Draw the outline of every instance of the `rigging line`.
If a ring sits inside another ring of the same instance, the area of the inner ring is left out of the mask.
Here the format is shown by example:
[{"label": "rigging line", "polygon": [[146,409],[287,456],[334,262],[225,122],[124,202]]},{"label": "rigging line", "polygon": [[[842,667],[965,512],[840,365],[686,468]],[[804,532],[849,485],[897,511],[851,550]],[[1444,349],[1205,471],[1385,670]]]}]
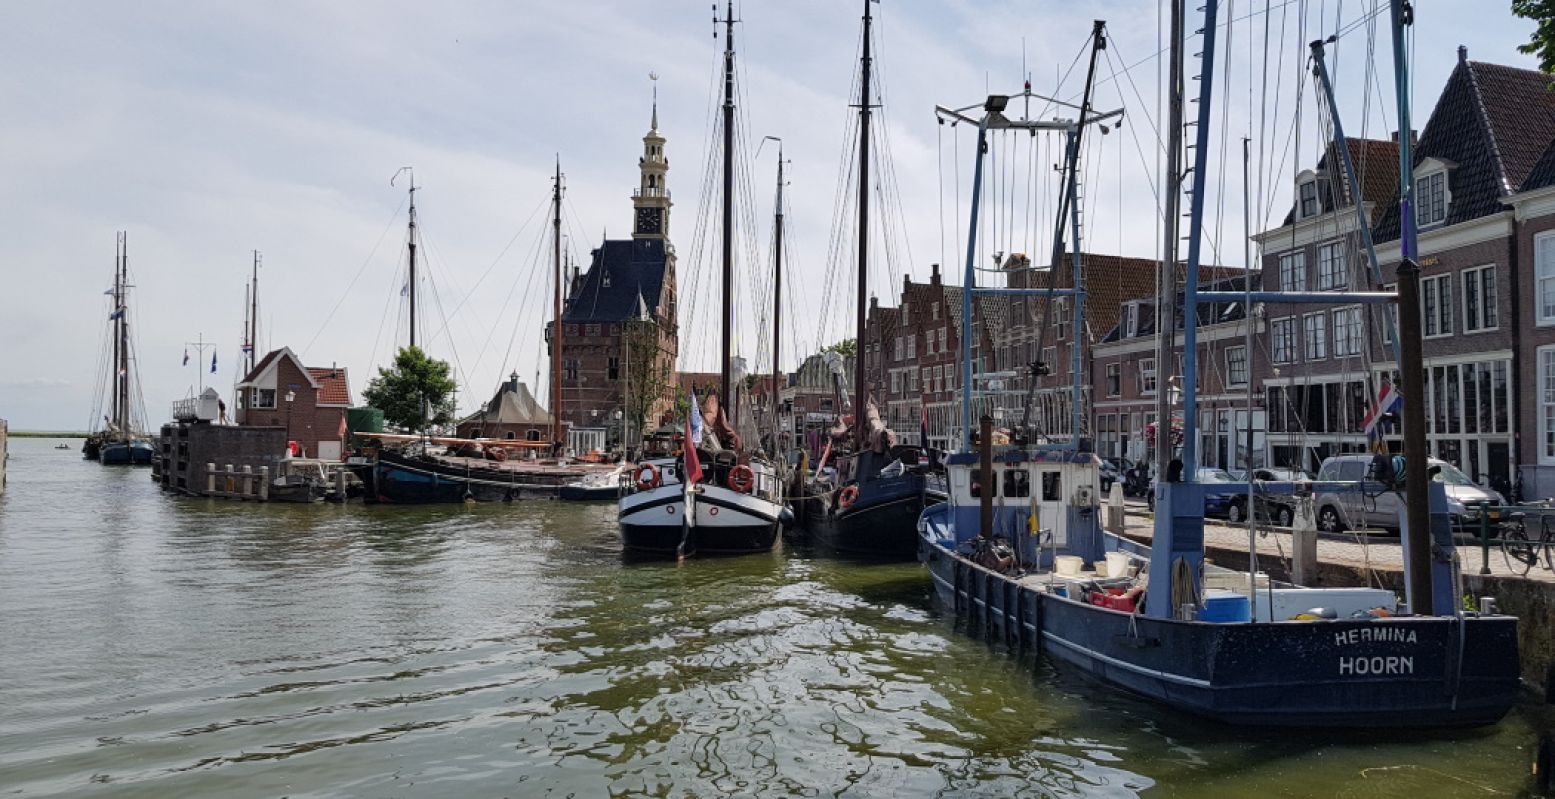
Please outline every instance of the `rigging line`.
[{"label": "rigging line", "polygon": [[[502,248],[490,264],[455,307],[452,315],[457,318],[460,311],[469,300],[492,271],[501,261],[511,247],[523,233],[539,212],[550,201],[544,200],[535,207],[530,215]],[[441,328],[430,337],[428,341],[435,340],[446,328],[446,323],[444,328]]]},{"label": "rigging line", "polygon": [[943,161],[944,157],[943,140],[944,121],[937,119],[936,132],[936,138],[938,203],[940,256],[940,263],[945,263],[946,257],[945,217],[944,204],[944,178]]},{"label": "rigging line", "polygon": [[[302,356],[305,357],[312,345],[322,333],[346,299],[350,296],[353,288],[367,266],[372,260],[383,240],[394,224],[408,199],[408,195],[402,199],[399,205],[391,216],[369,253],[357,270],[347,287],[320,325],[319,329],[312,336],[302,350]],[[253,342],[256,347],[258,342]]]},{"label": "rigging line", "polygon": [[[432,295],[433,303],[443,321],[444,330],[448,328],[448,320],[438,287],[438,281],[428,274],[428,283]],[[458,371],[460,382],[466,392],[472,391],[472,386],[464,369],[457,350],[453,345],[452,339],[450,335],[449,344],[449,351],[453,354],[454,363]],[[457,402],[457,392],[455,396]],[[476,398],[472,395],[472,400]]]},{"label": "rigging line", "polygon": [[[382,333],[389,317],[391,309],[395,306],[395,302],[400,296],[399,288],[402,284],[402,274],[398,269],[390,274],[390,284],[386,293],[386,299],[383,311],[380,318],[380,323],[373,339],[373,346],[370,352],[369,365],[377,363],[376,358],[377,348],[382,342]],[[394,343],[398,343],[399,323],[399,314],[395,313]],[[390,351],[397,351],[395,344],[391,343]],[[258,342],[253,342],[254,346],[258,348]]]},{"label": "rigging line", "polygon": [[[1160,190],[1155,178],[1155,173],[1146,157],[1135,125],[1128,125],[1130,136],[1135,145],[1145,176],[1145,180],[1150,189],[1155,208],[1155,213],[1159,215],[1164,212]],[[1112,60],[1106,49],[1102,51],[1110,69],[1114,67]],[[1145,102],[1135,86],[1134,93],[1141,104]],[[1158,138],[1156,150],[1158,154],[1161,147]],[[1122,168],[1120,164],[1120,195],[1122,184],[1121,180]],[[1120,138],[1120,154],[1121,152],[1121,136]]]},{"label": "rigging line", "polygon": [[[539,303],[531,303],[529,308],[544,304],[545,294],[536,295],[531,292],[536,274],[542,274],[548,271],[541,262],[544,245],[549,236],[536,236],[529,257],[524,262],[529,268],[516,272],[497,318],[504,318],[521,276],[528,276],[522,297],[539,299]],[[510,336],[508,348],[504,353],[499,373],[507,371],[512,350],[520,329],[525,329],[524,323],[529,313],[522,305],[520,311],[514,315],[513,332]],[[493,325],[490,329],[472,368],[478,369],[484,358],[497,326]],[[539,323],[543,330],[543,319]],[[542,292],[547,286],[542,286]]]}]

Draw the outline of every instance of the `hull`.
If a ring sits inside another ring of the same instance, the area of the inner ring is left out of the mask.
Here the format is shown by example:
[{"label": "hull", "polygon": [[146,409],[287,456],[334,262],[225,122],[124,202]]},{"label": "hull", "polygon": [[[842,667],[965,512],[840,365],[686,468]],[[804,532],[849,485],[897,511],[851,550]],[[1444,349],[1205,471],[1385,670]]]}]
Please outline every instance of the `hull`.
[{"label": "hull", "polygon": [[806,497],[798,500],[800,525],[794,531],[799,540],[829,554],[872,560],[909,561],[918,556],[917,520],[926,507],[937,502],[926,494],[924,479],[917,475],[905,475],[899,478],[872,481],[861,490],[859,499],[849,508],[838,508],[834,500]]},{"label": "hull", "polygon": [[1156,619],[1079,602],[978,566],[939,541],[921,536],[920,555],[931,571],[937,603],[970,633],[1048,656],[1097,679],[1181,711],[1238,725],[1312,727],[1420,727],[1471,726],[1495,723],[1509,711],[1518,697],[1517,619],[1503,616],[1453,618],[1428,617],[1310,622],[1215,623]]},{"label": "hull", "polygon": [[562,480],[558,478],[548,480],[506,469],[462,468],[432,460],[413,458],[391,453],[381,453],[374,463],[364,469],[371,475],[361,475],[365,484],[371,488],[371,495],[379,502],[401,504],[423,504],[458,503],[467,501],[494,502],[557,496]]},{"label": "hull", "polygon": [[613,501],[617,499],[619,494],[619,488],[615,486],[588,486],[568,484],[560,486],[558,493],[559,499],[567,501]]},{"label": "hull", "polygon": [[151,465],[155,449],[147,442],[134,441],[136,442],[117,442],[100,444],[97,448],[97,458],[100,463],[106,465]]},{"label": "hull", "polygon": [[692,503],[696,518],[688,525],[685,518],[686,506],[683,486],[678,483],[668,483],[655,489],[631,494],[620,500],[619,520],[624,550],[628,555],[649,558],[674,558],[680,555],[735,556],[771,551],[779,535],[781,506],[765,499],[713,485],[701,485]]}]

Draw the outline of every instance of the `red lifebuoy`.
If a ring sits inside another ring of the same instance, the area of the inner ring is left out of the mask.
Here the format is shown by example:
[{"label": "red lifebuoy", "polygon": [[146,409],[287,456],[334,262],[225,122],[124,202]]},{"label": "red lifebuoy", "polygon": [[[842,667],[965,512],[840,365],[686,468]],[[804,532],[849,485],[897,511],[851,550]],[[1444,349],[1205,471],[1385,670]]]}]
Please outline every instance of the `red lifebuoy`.
[{"label": "red lifebuoy", "polygon": [[638,468],[635,474],[637,489],[644,491],[651,490],[658,487],[662,484],[662,480],[659,468],[651,463],[643,463]]},{"label": "red lifebuoy", "polygon": [[857,500],[859,496],[859,489],[857,484],[851,484],[844,488],[839,497],[839,506],[845,509],[851,507]]},{"label": "red lifebuoy", "polygon": [[491,460],[498,462],[503,462],[507,460],[508,453],[505,447],[493,447],[488,445],[486,448],[486,453]]},{"label": "red lifebuoy", "polygon": [[741,493],[750,493],[755,486],[755,473],[749,466],[741,464],[736,466],[731,470],[727,479],[728,487]]}]

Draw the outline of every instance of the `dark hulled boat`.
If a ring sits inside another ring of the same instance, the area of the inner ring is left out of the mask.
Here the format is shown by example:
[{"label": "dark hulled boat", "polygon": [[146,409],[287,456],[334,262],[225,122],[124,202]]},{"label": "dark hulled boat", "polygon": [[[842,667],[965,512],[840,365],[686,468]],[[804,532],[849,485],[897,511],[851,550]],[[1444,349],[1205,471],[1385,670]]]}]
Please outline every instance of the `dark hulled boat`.
[{"label": "dark hulled boat", "polygon": [[109,413],[103,416],[104,428],[90,435],[83,443],[82,457],[107,465],[152,465],[154,448],[148,439],[136,431],[138,395],[134,387],[137,371],[130,333],[127,299],[128,285],[127,233],[121,232],[117,235],[114,279],[113,288],[107,292],[112,298],[112,309],[109,316],[110,326],[111,371],[107,387],[109,395]]}]

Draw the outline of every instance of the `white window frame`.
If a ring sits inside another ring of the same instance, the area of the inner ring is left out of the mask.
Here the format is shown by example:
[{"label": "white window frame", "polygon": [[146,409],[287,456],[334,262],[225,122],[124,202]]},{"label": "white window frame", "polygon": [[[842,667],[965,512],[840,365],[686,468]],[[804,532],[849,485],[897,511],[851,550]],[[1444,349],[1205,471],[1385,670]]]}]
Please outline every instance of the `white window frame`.
[{"label": "white window frame", "polygon": [[[1460,317],[1464,334],[1473,334],[1498,330],[1500,317],[1496,294],[1500,287],[1494,264],[1468,268],[1460,271]],[[1471,278],[1479,301],[1477,313],[1470,314],[1468,304],[1469,287]],[[1492,284],[1488,298],[1485,291],[1485,274],[1489,275]]]},{"label": "white window frame", "polygon": [[1270,320],[1271,359],[1277,364],[1293,363],[1296,359],[1296,317],[1292,316]]},{"label": "white window frame", "polygon": [[1535,318],[1537,326],[1555,326],[1555,230],[1539,233],[1534,236],[1535,284],[1534,299],[1535,307]]},{"label": "white window frame", "polygon": [[909,334],[906,338],[906,342],[907,352],[906,357],[909,359],[914,359],[917,357],[916,348],[916,334]]},{"label": "white window frame", "polygon": [[[1302,351],[1305,361],[1325,360],[1328,356],[1329,347],[1328,338],[1328,313],[1325,311],[1303,314],[1301,328]],[[1312,335],[1316,326],[1316,336]]]},{"label": "white window frame", "polygon": [[[1364,348],[1361,311],[1359,306],[1332,309],[1330,325],[1332,332],[1332,355],[1337,358],[1361,355]],[[1341,330],[1348,331],[1345,336],[1341,337]],[[1342,342],[1346,343],[1350,346],[1341,347]]]},{"label": "white window frame", "polygon": [[[1446,165],[1434,159],[1427,159],[1417,170],[1414,178],[1416,203],[1415,211],[1417,228],[1422,230],[1444,224],[1450,211],[1451,203],[1451,194]],[[1439,178],[1441,182],[1442,203],[1439,216],[1427,218],[1423,215],[1429,207],[1425,193],[1428,189],[1428,183]]]},{"label": "white window frame", "polygon": [[1537,418],[1539,439],[1537,445],[1538,461],[1540,465],[1555,465],[1555,440],[1551,440],[1555,433],[1555,345],[1547,345],[1538,348],[1536,352],[1536,392],[1535,397],[1538,404]]},{"label": "white window frame", "polygon": [[[1318,290],[1335,290],[1347,288],[1349,275],[1347,254],[1344,239],[1319,244],[1316,250],[1318,265]],[[1325,252],[1332,253],[1333,257],[1325,263]]]},{"label": "white window frame", "polygon": [[[1450,337],[1453,333],[1454,325],[1453,312],[1454,308],[1453,301],[1450,296],[1443,299],[1443,286],[1449,294],[1453,290],[1454,277],[1453,273],[1421,277],[1420,286],[1421,318],[1421,331],[1423,339],[1430,339]],[[1433,314],[1427,304],[1427,285],[1434,286],[1437,309],[1433,320]],[[1429,332],[1433,323],[1437,326],[1436,332]],[[1443,312],[1447,313],[1445,320],[1441,317]]]},{"label": "white window frame", "polygon": [[[1237,387],[1246,386],[1249,378],[1250,372],[1247,349],[1245,345],[1228,347],[1225,351],[1226,377],[1228,387]],[[1233,353],[1240,353],[1241,359],[1241,379],[1237,379],[1237,371],[1233,363]]]},{"label": "white window frame", "polygon": [[1156,394],[1158,385],[1156,363],[1156,358],[1144,358],[1139,361],[1138,384],[1139,394],[1143,396],[1152,396]]},{"label": "white window frame", "polygon": [[[1121,363],[1107,363],[1104,368],[1104,384],[1105,396],[1112,397],[1121,396]],[[1112,390],[1115,383],[1116,385],[1116,390]]]},{"label": "white window frame", "polygon": [[[1306,291],[1307,266],[1305,258],[1306,253],[1302,249],[1280,255],[1277,260],[1278,282],[1281,291]],[[1300,264],[1291,270],[1287,268],[1287,262]],[[1288,282],[1287,277],[1291,278]]]},{"label": "white window frame", "polygon": [[[1297,201],[1297,219],[1310,219],[1322,214],[1321,199],[1318,189],[1318,183],[1315,176],[1310,176],[1299,180],[1296,193]],[[1311,209],[1306,208],[1309,199],[1312,205]],[[1310,198],[1306,196],[1310,189]]]}]

